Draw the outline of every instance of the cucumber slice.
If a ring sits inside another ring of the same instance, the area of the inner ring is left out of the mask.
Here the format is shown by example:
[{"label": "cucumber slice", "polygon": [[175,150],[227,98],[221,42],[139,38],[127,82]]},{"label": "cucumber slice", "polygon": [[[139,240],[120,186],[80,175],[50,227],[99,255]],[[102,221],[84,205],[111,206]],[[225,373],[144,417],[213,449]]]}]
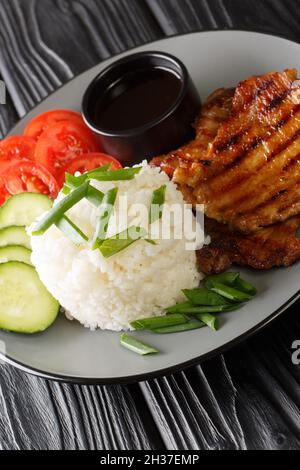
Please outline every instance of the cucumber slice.
[{"label": "cucumber slice", "polygon": [[8,199],[0,209],[0,229],[9,226],[30,226],[38,217],[52,208],[53,202],[48,196],[42,194],[32,193],[20,193]]},{"label": "cucumber slice", "polygon": [[15,245],[22,246],[26,248],[31,249],[30,238],[27,234],[25,228],[26,227],[21,227],[11,226],[0,230],[0,247],[5,247],[11,245]]},{"label": "cucumber slice", "polygon": [[11,245],[4,247],[0,247],[0,264],[5,263],[12,261],[17,261],[32,265],[31,260],[31,250],[22,246],[18,246]]},{"label": "cucumber slice", "polygon": [[31,334],[44,331],[55,321],[59,311],[59,303],[54,299],[41,282],[37,273],[33,267],[23,263],[17,262],[8,262],[0,265],[0,329],[21,333]]}]

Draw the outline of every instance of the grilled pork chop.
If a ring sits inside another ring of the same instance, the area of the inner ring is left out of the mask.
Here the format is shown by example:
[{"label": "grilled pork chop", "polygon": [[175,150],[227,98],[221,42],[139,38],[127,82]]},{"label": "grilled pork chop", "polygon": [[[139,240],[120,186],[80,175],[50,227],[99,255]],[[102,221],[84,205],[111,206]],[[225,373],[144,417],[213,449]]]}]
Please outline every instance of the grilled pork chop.
[{"label": "grilled pork chop", "polygon": [[257,269],[266,269],[276,266],[287,266],[300,258],[300,239],[295,235],[300,223],[300,217],[288,218],[300,212],[300,94],[299,87],[292,84],[296,79],[296,70],[288,70],[282,73],[272,73],[257,77],[253,77],[240,83],[235,91],[222,89],[212,94],[204,105],[200,116],[196,124],[196,139],[180,149],[165,156],[154,159],[152,163],[162,167],[177,184],[190,204],[205,203],[206,214],[214,220],[207,219],[206,229],[212,238],[212,243],[198,252],[202,271],[209,273],[223,271],[233,263],[250,266]]},{"label": "grilled pork chop", "polygon": [[296,70],[287,70],[282,73],[275,72],[256,77],[252,77],[240,83],[236,89],[232,101],[231,90],[220,90],[213,95],[205,105],[198,121],[196,139],[180,149],[153,161],[173,175],[173,179],[186,195],[186,186],[193,202],[204,203],[206,215],[220,222],[227,223],[230,227],[246,233],[253,232],[261,228],[286,219],[300,213],[300,87],[294,84],[297,74]]},{"label": "grilled pork chop", "polygon": [[216,137],[208,149],[207,158],[211,163],[203,179],[198,181],[194,193],[197,201],[205,204],[207,216],[220,222],[224,222],[237,230],[249,233],[300,213],[300,87],[292,85],[296,77],[295,69],[280,73],[272,73],[259,77],[253,77],[239,84],[236,90],[229,119],[220,126]]},{"label": "grilled pork chop", "polygon": [[273,267],[288,266],[292,264],[300,258],[300,239],[295,235],[300,225],[300,215],[287,219],[287,221],[269,226],[254,233],[247,235],[231,230],[225,224],[221,224],[211,219],[206,219],[205,227],[207,232],[211,237],[211,244],[203,247],[197,254],[199,265],[202,271],[207,274],[218,273],[230,268],[231,264],[236,264],[244,266],[249,266],[255,269],[269,269]]},{"label": "grilled pork chop", "polygon": [[175,151],[171,152],[167,155],[157,157],[152,160],[151,165],[160,166],[178,186],[184,195],[187,202],[194,204],[197,202],[193,193],[198,181],[204,178],[207,167],[206,155],[208,146],[216,136],[220,125],[228,118],[232,105],[232,101],[234,93],[234,89],[226,89],[222,88],[217,90],[209,96],[207,100],[202,107],[200,115],[195,123],[196,135],[195,140]]}]

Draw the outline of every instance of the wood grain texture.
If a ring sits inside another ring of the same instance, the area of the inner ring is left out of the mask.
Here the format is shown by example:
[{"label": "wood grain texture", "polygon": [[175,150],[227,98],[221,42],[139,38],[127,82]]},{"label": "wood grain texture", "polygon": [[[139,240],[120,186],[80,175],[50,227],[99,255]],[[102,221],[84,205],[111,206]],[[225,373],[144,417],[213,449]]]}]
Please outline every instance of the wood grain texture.
[{"label": "wood grain texture", "polygon": [[[291,363],[291,343],[300,337],[300,325],[298,319],[299,303],[262,332],[224,355],[172,376],[131,386],[92,387],[69,385],[46,381],[20,372],[7,365],[0,365],[0,449],[272,449],[300,449],[300,367]],[[6,82],[8,89],[8,104],[0,107],[0,131],[3,136],[17,119],[58,86],[82,71],[111,55],[134,46],[168,35],[204,29],[231,28],[257,28],[288,35],[293,39],[299,39],[300,2],[292,0],[255,0],[255,9],[251,0],[138,0],[0,0],[0,75]]]},{"label": "wood grain texture", "polygon": [[[15,123],[18,119],[18,115],[14,106],[14,104],[9,94],[10,93],[7,93],[6,100],[6,105],[0,105],[0,138],[2,138]],[[0,76],[0,81],[1,79],[1,74]]]},{"label": "wood grain texture", "polygon": [[148,42],[161,36],[161,30],[152,17],[139,0],[17,0],[0,0],[0,45],[1,49],[0,62],[1,73],[13,97],[16,109],[21,116],[53,90],[87,68],[110,56],[137,45]]},{"label": "wood grain texture", "polygon": [[300,9],[298,0],[197,0],[146,0],[154,15],[162,29],[169,35],[207,29],[228,29],[232,28],[241,29],[249,29],[262,30],[266,32],[275,33],[286,35],[295,40],[299,39],[299,23]]},{"label": "wood grain texture", "polygon": [[223,356],[206,362],[200,366],[164,379],[142,384],[144,393],[155,412],[154,418],[168,448],[198,449],[300,449],[299,387],[300,375],[300,368],[291,363],[291,345],[295,338],[300,337],[300,329],[298,319],[298,305],[286,314],[262,332],[240,346],[233,349]]}]

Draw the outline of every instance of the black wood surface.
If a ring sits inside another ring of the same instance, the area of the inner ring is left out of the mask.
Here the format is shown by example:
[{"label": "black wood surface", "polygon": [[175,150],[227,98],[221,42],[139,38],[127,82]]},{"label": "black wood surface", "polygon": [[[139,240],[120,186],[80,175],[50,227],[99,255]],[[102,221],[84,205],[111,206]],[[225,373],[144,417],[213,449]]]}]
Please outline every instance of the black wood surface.
[{"label": "black wood surface", "polygon": [[[251,339],[221,356],[173,376],[130,386],[91,387],[61,384],[33,377],[4,364],[0,365],[0,448],[5,449],[251,449],[300,449],[300,366],[293,365],[291,359],[291,343],[300,337],[299,302],[274,323]],[[5,80],[8,90],[8,104],[0,107],[0,132],[3,136],[15,122],[40,100],[70,78],[111,55],[135,46],[169,35],[197,30],[225,28],[257,29],[286,35],[295,40],[300,40],[300,0],[0,0],[0,76]]]}]

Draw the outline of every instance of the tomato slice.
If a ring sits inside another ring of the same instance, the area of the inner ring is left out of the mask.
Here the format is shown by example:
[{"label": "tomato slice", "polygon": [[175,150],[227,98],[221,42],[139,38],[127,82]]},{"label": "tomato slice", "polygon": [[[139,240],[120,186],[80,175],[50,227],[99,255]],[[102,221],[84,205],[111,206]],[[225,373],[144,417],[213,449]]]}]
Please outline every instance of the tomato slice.
[{"label": "tomato slice", "polygon": [[53,124],[58,122],[67,120],[81,124],[85,123],[84,122],[80,114],[74,111],[61,109],[46,112],[38,116],[32,120],[30,122],[27,126],[24,131],[24,135],[34,138],[36,140],[38,140],[43,132]]},{"label": "tomato slice", "polygon": [[104,165],[111,163],[111,169],[121,169],[122,167],[121,163],[113,157],[99,152],[97,153],[91,153],[85,154],[80,157],[75,158],[66,165],[65,172],[67,172],[74,175],[76,172],[80,172],[81,174],[86,172],[91,171]]},{"label": "tomato slice", "polygon": [[11,195],[6,188],[5,184],[3,180],[0,175],[0,206],[8,199],[12,196]]},{"label": "tomato slice", "polygon": [[1,165],[2,161],[6,160],[23,159],[33,160],[35,151],[36,144],[35,140],[29,137],[23,136],[12,136],[14,137],[9,137],[5,139],[0,142],[0,171],[2,171],[2,167]]},{"label": "tomato slice", "polygon": [[8,199],[12,196],[11,195],[7,189],[5,185],[4,179],[3,176],[7,170],[12,164],[13,161],[5,160],[0,160],[0,207]]},{"label": "tomato slice", "polygon": [[81,156],[87,153],[96,152],[100,150],[99,145],[95,137],[87,127],[86,125],[68,121],[62,121],[52,125],[44,131],[37,143],[35,153],[35,158],[37,162],[45,166],[62,185],[64,169],[68,163],[76,157]]},{"label": "tomato slice", "polygon": [[46,168],[34,162],[22,160],[16,160],[7,168],[6,172],[1,174],[0,181],[2,178],[6,189],[9,194],[12,195],[24,192],[31,192],[45,194],[54,199],[56,198],[60,189],[56,180]]}]

